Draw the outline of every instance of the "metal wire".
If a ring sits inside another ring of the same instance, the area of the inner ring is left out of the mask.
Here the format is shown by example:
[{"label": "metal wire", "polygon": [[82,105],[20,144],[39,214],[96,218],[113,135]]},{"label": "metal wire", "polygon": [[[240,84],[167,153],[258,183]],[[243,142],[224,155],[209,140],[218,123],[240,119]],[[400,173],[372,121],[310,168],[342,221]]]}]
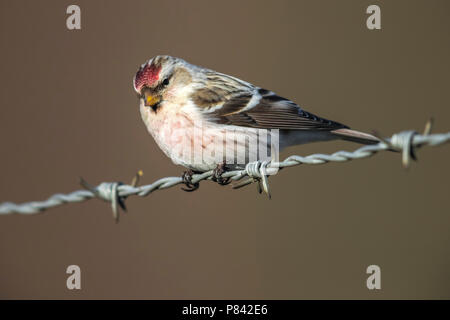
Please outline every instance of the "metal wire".
[{"label": "metal wire", "polygon": [[[258,182],[261,191],[263,190],[270,196],[268,180],[268,176],[274,174],[280,169],[305,164],[322,164],[330,162],[342,162],[369,157],[380,151],[393,150],[402,152],[402,162],[404,167],[408,166],[411,158],[415,159],[414,150],[424,145],[436,146],[450,141],[450,132],[439,134],[429,134],[430,128],[430,123],[428,123],[425,132],[421,135],[413,131],[405,131],[395,134],[391,138],[383,139],[379,144],[364,146],[352,152],[344,151],[339,151],[332,154],[314,154],[307,156],[293,155],[280,162],[253,162],[246,165],[245,169],[225,172],[221,177],[236,181],[248,178],[235,184],[232,188],[239,188],[254,182]],[[125,208],[124,202],[127,197],[134,195],[144,197],[155,191],[169,188],[184,183],[183,177],[164,177],[150,184],[138,187],[117,182],[104,182],[95,187],[89,186],[86,182],[82,181],[83,186],[88,190],[80,190],[67,194],[55,194],[46,200],[18,204],[7,202],[0,204],[0,215],[16,213],[21,214],[35,214],[54,207],[67,203],[81,202],[94,198],[99,198],[111,203],[114,217],[118,222],[118,206]],[[213,176],[213,170],[199,174],[193,174],[191,183],[196,184],[203,180],[211,180]]]}]

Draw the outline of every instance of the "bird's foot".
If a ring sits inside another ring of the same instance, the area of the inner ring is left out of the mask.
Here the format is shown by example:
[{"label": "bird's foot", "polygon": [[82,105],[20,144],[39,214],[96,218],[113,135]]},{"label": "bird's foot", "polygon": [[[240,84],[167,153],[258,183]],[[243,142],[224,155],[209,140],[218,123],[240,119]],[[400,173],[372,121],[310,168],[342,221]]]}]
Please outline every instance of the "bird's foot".
[{"label": "bird's foot", "polygon": [[225,178],[221,175],[227,171],[226,164],[225,162],[222,163],[217,165],[217,167],[213,170],[213,174],[211,179],[221,185],[226,185],[230,183],[230,178]]},{"label": "bird's foot", "polygon": [[187,192],[191,192],[197,190],[199,187],[199,182],[195,183],[192,183],[192,177],[194,173],[190,168],[189,170],[185,171],[182,176],[183,182],[185,184],[186,188],[180,188],[183,190]]}]

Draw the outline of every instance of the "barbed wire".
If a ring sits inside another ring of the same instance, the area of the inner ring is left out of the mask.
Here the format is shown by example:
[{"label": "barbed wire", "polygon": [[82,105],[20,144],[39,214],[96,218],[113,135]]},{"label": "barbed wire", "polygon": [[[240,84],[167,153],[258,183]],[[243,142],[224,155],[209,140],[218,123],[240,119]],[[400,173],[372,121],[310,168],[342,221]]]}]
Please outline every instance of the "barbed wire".
[{"label": "barbed wire", "polygon": [[[260,194],[262,190],[270,196],[268,176],[275,174],[281,169],[302,164],[322,164],[330,162],[342,162],[370,157],[378,152],[388,150],[402,152],[402,163],[404,167],[408,167],[411,159],[415,159],[415,149],[425,145],[436,146],[450,141],[450,132],[439,134],[430,134],[431,128],[431,119],[427,124],[423,134],[419,134],[415,131],[402,131],[386,139],[380,138],[381,142],[374,145],[366,145],[354,151],[340,151],[330,154],[315,154],[304,156],[292,155],[280,162],[270,161],[259,161],[248,163],[243,170],[226,171],[222,174],[223,178],[238,182],[232,187],[237,189],[257,181]],[[68,194],[55,194],[43,201],[36,201],[18,204],[7,202],[0,204],[0,215],[11,214],[36,214],[48,209],[68,203],[82,202],[94,198],[99,198],[111,203],[114,218],[117,222],[119,218],[118,206],[126,210],[124,201],[128,197],[134,195],[144,197],[155,191],[170,188],[177,185],[186,183],[184,177],[164,177],[150,184],[141,186],[127,185],[120,182],[104,182],[94,187],[82,180],[81,184],[87,189],[72,192]],[[212,170],[199,174],[193,174],[189,182],[193,185],[198,185],[201,180],[214,180],[214,172]]]}]

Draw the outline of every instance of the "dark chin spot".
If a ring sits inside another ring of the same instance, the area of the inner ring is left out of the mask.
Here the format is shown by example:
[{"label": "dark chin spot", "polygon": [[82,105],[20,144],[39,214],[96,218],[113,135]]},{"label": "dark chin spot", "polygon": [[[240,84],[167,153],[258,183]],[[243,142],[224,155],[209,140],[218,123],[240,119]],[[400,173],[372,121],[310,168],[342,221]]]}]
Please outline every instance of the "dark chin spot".
[{"label": "dark chin spot", "polygon": [[151,106],[152,110],[156,113],[160,106],[161,102],[159,102]]}]

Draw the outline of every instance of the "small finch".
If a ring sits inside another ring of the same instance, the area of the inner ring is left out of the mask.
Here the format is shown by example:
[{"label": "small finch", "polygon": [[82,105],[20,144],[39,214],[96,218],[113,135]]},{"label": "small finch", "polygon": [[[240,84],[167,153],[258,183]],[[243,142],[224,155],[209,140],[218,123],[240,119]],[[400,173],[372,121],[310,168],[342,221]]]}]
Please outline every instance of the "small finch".
[{"label": "small finch", "polygon": [[[176,164],[188,168],[191,176],[193,171],[200,172],[214,170],[217,180],[224,169],[242,167],[250,161],[273,159],[274,144],[277,150],[293,145],[337,139],[342,139],[365,144],[379,143],[379,139],[369,134],[353,130],[343,124],[317,116],[302,109],[297,104],[270,91],[253,85],[237,78],[191,64],[179,58],[163,55],[151,59],[140,67],[132,81],[140,101],[140,112],[147,129],[163,152]],[[263,151],[268,146],[269,152]]]}]

